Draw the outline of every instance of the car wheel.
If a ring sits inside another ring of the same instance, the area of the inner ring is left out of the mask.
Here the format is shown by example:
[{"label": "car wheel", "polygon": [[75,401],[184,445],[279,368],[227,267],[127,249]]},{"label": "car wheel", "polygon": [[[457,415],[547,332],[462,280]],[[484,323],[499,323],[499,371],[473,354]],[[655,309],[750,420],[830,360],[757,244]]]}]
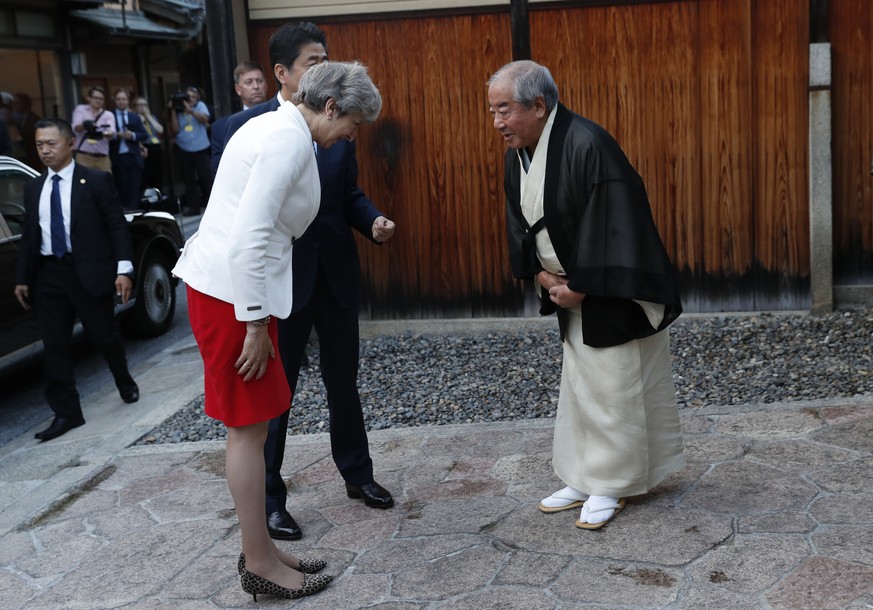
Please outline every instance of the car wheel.
[{"label": "car wheel", "polygon": [[154,337],[166,333],[171,326],[175,311],[176,297],[175,290],[171,276],[171,268],[165,259],[159,256],[152,255],[147,257],[141,271],[138,276],[138,283],[135,303],[131,314],[125,322],[126,330],[138,336],[145,337]]}]

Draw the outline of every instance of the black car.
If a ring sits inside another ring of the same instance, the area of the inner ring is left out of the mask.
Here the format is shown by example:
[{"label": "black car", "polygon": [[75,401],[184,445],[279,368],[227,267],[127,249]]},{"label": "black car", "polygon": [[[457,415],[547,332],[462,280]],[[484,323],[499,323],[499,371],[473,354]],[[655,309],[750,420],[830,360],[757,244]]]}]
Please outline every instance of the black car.
[{"label": "black car", "polygon": [[[135,211],[124,214],[131,232],[135,255],[135,283],[133,297],[126,305],[116,306],[116,315],[123,329],[130,334],[139,337],[153,337],[165,333],[171,326],[175,311],[177,279],[170,273],[178,258],[183,239],[179,226],[171,214],[160,211]],[[25,311],[16,300],[14,293],[17,254],[24,221],[24,186],[39,175],[35,170],[12,158],[0,156],[0,369],[31,358],[39,353],[41,345],[32,311]]]}]

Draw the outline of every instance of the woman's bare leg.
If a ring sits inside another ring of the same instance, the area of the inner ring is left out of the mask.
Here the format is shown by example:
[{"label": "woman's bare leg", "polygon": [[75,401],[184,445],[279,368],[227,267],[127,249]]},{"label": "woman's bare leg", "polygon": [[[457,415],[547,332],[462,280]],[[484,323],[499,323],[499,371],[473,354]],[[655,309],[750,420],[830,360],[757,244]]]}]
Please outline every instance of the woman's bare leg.
[{"label": "woman's bare leg", "polygon": [[242,545],[246,558],[246,569],[251,572],[283,587],[294,589],[301,588],[303,581],[303,574],[289,567],[287,563],[297,563],[294,556],[279,552],[268,535],[265,517],[265,493],[264,488],[265,468],[263,450],[267,432],[267,421],[261,423],[239,427],[228,427],[226,458],[227,481],[234,501],[242,535]]}]

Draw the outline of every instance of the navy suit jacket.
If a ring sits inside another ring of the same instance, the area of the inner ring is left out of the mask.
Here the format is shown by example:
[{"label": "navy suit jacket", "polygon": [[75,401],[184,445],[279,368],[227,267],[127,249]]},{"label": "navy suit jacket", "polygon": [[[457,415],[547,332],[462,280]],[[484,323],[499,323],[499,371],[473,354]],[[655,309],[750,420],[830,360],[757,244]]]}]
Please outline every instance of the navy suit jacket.
[{"label": "navy suit jacket", "polygon": [[213,177],[216,173],[224,149],[231,136],[248,120],[263,113],[276,110],[279,106],[278,98],[274,96],[269,100],[250,108],[233,114],[218,120],[211,127],[211,166]]},{"label": "navy suit jacket", "polygon": [[[127,110],[127,130],[135,134],[136,140],[126,140],[129,151],[133,154],[138,166],[141,168],[145,165],[139,145],[148,141],[148,136],[141,119],[137,113],[131,110]],[[111,162],[115,165],[118,155],[118,151],[120,142],[117,138],[110,141],[109,153]],[[117,124],[117,132],[120,133],[123,129],[123,125]],[[112,114],[118,124],[116,113],[112,110]]]},{"label": "navy suit jacket", "polygon": [[[71,189],[70,214],[70,235],[73,267],[86,291],[93,297],[105,296],[114,292],[118,260],[134,261],[134,256],[131,237],[111,174],[75,164]],[[24,192],[25,208],[25,225],[22,233],[18,255],[15,283],[34,286],[39,265],[42,236],[39,223],[39,197],[48,174],[44,174],[26,184]]]},{"label": "navy suit jacket", "polygon": [[218,119],[213,123],[210,129],[210,145],[211,149],[210,168],[214,179],[217,172],[218,164],[223,153],[226,142],[225,138],[228,120],[234,115],[229,115]]},{"label": "navy suit jacket", "polygon": [[[293,279],[293,313],[301,310],[310,300],[320,264],[336,301],[343,307],[355,307],[358,302],[360,277],[360,264],[352,227],[375,244],[372,235],[372,225],[376,218],[383,215],[357,185],[358,168],[354,143],[343,140],[328,148],[317,148],[317,158],[321,187],[320,207],[315,219],[305,233],[294,242],[292,259]],[[272,99],[227,118],[225,134],[219,143],[213,138],[212,159],[213,167],[217,168],[224,146],[236,131],[249,119],[279,107],[278,97]]]}]

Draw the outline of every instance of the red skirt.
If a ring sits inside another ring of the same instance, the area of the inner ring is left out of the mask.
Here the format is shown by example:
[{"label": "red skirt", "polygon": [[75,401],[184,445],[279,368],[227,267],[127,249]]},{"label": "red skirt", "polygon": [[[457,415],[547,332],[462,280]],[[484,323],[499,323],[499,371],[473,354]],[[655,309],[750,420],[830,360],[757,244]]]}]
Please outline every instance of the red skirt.
[{"label": "red skirt", "polygon": [[276,354],[276,358],[269,358],[265,375],[259,380],[253,379],[245,383],[234,366],[241,353],[246,333],[246,323],[236,320],[233,305],[187,287],[189,317],[192,330],[204,363],[205,412],[208,416],[221,421],[229,427],[239,427],[271,420],[290,408],[292,395],[279,355],[277,322],[274,318],[267,327]]}]

